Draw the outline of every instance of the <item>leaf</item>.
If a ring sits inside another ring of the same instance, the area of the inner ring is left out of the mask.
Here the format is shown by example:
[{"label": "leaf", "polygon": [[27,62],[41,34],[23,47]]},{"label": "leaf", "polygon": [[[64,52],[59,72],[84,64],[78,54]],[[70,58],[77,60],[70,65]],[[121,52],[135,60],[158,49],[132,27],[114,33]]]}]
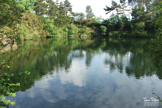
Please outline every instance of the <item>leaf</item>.
[{"label": "leaf", "polygon": [[20,83],[17,83],[16,86],[20,86]]},{"label": "leaf", "polygon": [[12,101],[12,102],[9,103],[12,105],[14,105],[16,103]]},{"label": "leaf", "polygon": [[10,94],[14,97],[17,95],[14,93]]}]

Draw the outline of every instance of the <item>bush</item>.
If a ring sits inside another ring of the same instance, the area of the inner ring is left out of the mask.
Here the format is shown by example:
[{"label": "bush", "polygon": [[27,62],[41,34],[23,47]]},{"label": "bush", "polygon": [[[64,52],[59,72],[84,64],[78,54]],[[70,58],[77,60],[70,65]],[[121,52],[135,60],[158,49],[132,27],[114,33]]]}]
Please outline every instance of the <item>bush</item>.
[{"label": "bush", "polygon": [[64,36],[68,36],[68,31],[69,31],[67,26],[66,26],[61,30],[61,34]]},{"label": "bush", "polygon": [[68,36],[76,36],[79,30],[78,29],[75,25],[71,24],[69,25],[67,25],[68,31]]},{"label": "bush", "polygon": [[111,31],[113,32],[109,32],[109,36],[118,36],[119,37],[121,35],[119,31]]},{"label": "bush", "polygon": [[144,31],[145,23],[141,22],[139,23],[134,24],[136,25],[131,25],[131,29],[134,31],[136,31],[136,30],[140,32]]},{"label": "bush", "polygon": [[23,19],[22,23],[18,26],[20,27],[18,32],[19,34],[21,39],[31,39],[35,38],[46,37],[46,36],[48,33],[45,29],[44,31],[44,26],[45,26],[41,21],[38,16],[34,15],[36,14],[23,13],[22,16],[23,14]]},{"label": "bush", "polygon": [[101,35],[106,35],[107,28],[105,26],[101,25],[100,27],[101,31]]},{"label": "bush", "polygon": [[[6,100],[6,96],[11,96],[15,97],[16,95],[14,92],[17,86],[20,86],[20,83],[19,82],[15,83],[11,80],[11,79],[15,78],[14,79],[16,78],[17,75],[17,77],[25,73],[25,74],[29,75],[31,73],[26,71],[25,72],[16,74],[9,74],[5,73],[0,75],[0,92],[1,90],[0,95],[0,107],[3,108],[7,108],[5,107],[9,108],[9,105],[14,105],[15,103],[14,101]],[[10,66],[6,66],[9,68],[10,68]]]}]

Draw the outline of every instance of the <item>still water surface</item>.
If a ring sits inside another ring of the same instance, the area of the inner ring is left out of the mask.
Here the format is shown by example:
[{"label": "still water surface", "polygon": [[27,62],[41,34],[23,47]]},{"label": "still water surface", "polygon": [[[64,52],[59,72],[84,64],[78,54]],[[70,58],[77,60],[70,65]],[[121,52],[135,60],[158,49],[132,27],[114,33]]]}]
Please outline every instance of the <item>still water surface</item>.
[{"label": "still water surface", "polygon": [[[149,56],[149,52],[146,50],[145,51],[143,46],[147,44],[147,40],[135,39],[100,39],[96,41],[92,40],[86,40],[70,39],[66,38],[61,40],[55,39],[48,39],[36,41],[25,42],[20,48],[13,52],[9,54],[3,55],[3,57],[6,56],[6,59],[13,59],[13,64],[8,72],[19,72],[27,70],[32,73],[28,76],[22,76],[17,79],[21,83],[21,87],[18,88],[16,92],[16,97],[10,97],[6,98],[16,102],[16,104],[9,107],[16,108],[145,108],[143,98],[146,97],[148,98],[153,97],[157,97],[151,93],[157,93],[161,98],[162,94],[162,77],[161,72],[156,69]],[[160,108],[160,104],[159,106],[149,107],[150,108]]]}]

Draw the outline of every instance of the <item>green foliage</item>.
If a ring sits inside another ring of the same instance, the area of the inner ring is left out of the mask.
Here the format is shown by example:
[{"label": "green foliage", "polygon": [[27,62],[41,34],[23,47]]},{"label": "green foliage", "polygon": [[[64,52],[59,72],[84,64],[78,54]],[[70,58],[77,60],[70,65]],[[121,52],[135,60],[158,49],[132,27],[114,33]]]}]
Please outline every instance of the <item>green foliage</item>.
[{"label": "green foliage", "polygon": [[64,36],[68,36],[68,34],[69,30],[67,26],[66,26],[61,30],[61,34]]},{"label": "green foliage", "polygon": [[43,29],[49,32],[48,36],[59,37],[60,37],[60,32],[59,27],[58,29],[55,25],[54,27],[54,20],[52,19],[46,18],[42,16],[41,15],[40,19],[44,24],[44,25]]},{"label": "green foliage", "polygon": [[[11,74],[3,73],[5,74],[1,74],[0,77],[0,107],[3,108],[9,107],[9,105],[14,105],[15,103],[15,102],[8,100],[4,99],[7,98],[4,96],[11,96],[15,97],[17,95],[14,93],[15,87],[20,86],[20,83],[16,82],[18,83],[13,83],[11,79],[16,78],[14,77],[18,75],[15,74]],[[25,74],[29,75],[31,73],[27,71],[24,72],[20,73],[17,74],[20,75]]]},{"label": "green foliage", "polygon": [[73,16],[76,21],[81,20],[83,20],[85,16],[84,13],[73,13]]},{"label": "green foliage", "polygon": [[104,19],[100,16],[101,17],[96,17],[96,16],[92,19],[92,23],[99,24],[100,24],[101,20],[102,20]]},{"label": "green foliage", "polygon": [[78,32],[78,28],[73,24],[68,25],[66,26],[68,29],[68,36],[76,36]]},{"label": "green foliage", "polygon": [[17,35],[18,35],[17,32],[18,29],[16,25],[20,23],[21,23],[22,19],[22,15],[21,14],[22,10],[20,6],[18,6],[17,2],[16,2],[13,0],[0,0],[0,45],[4,45],[2,41],[6,39],[8,39],[8,41],[6,45],[9,44],[13,44],[15,40],[16,40],[18,44],[18,41],[19,39]]},{"label": "green foliage", "polygon": [[112,6],[111,7],[105,6],[107,7],[103,9],[108,12],[105,13],[108,14],[113,11],[116,10],[117,15],[125,13],[123,12],[125,11],[129,11],[129,10],[125,8],[127,7],[125,3],[126,2],[120,2],[120,3],[119,5],[116,1],[112,0]]},{"label": "green foliage", "polygon": [[20,14],[21,10],[21,9],[14,0],[0,0],[0,27],[5,26],[10,26],[10,27],[15,25],[16,24],[21,22],[21,12]]},{"label": "green foliage", "polygon": [[52,19],[46,18],[42,16],[39,18],[44,24],[43,30],[44,29],[51,33],[55,30],[56,27],[54,25],[54,20]]},{"label": "green foliage", "polygon": [[20,27],[18,32],[20,36],[21,39],[31,39],[35,38],[46,37],[46,36],[48,33],[48,32],[44,30],[44,25],[39,18],[39,17],[34,14],[26,13],[24,13],[23,16],[23,22],[18,26]]},{"label": "green foliage", "polygon": [[127,38],[130,34],[128,32],[124,32],[123,31],[122,36],[125,37],[127,36]]},{"label": "green foliage", "polygon": [[53,0],[48,0],[47,3],[48,3],[48,7],[47,14],[49,18],[55,18],[58,10],[58,6],[56,4]]},{"label": "green foliage", "polygon": [[65,8],[66,12],[66,17],[67,15],[68,12],[72,13],[72,8],[71,3],[67,0],[65,0],[64,3]]},{"label": "green foliage", "polygon": [[156,29],[157,35],[156,33],[157,37],[162,37],[162,1],[160,0],[156,0],[153,4],[153,12],[157,13],[156,14],[156,15],[155,19],[156,17],[155,21],[155,25],[154,25]]},{"label": "green foliage", "polygon": [[63,3],[61,2],[60,2],[58,10],[58,16],[56,17],[61,18],[65,17],[66,13],[65,7]]},{"label": "green foliage", "polygon": [[131,25],[131,28],[134,32],[134,30],[137,31],[141,32],[144,31],[145,24],[142,22],[138,23],[136,23],[135,26]]},{"label": "green foliage", "polygon": [[87,12],[86,16],[87,20],[91,20],[94,16],[94,13],[93,13],[90,5],[87,5],[86,8],[86,14]]},{"label": "green foliage", "polygon": [[35,9],[34,8],[36,7],[34,6],[37,0],[19,0],[18,4],[20,4],[24,6],[25,10]]},{"label": "green foliage", "polygon": [[105,26],[101,25],[100,27],[101,31],[101,35],[106,35],[106,32],[107,28]]},{"label": "green foliage", "polygon": [[87,31],[85,26],[83,26],[83,27],[79,29],[80,36],[84,36],[83,37],[88,35]]},{"label": "green foliage", "polygon": [[74,18],[72,18],[68,16],[61,16],[63,17],[56,18],[54,21],[54,25],[58,27],[62,27],[66,25],[70,24],[74,22]]},{"label": "green foliage", "polygon": [[109,36],[114,36],[117,37],[115,36],[119,37],[121,36],[121,35],[120,31],[111,31],[113,32],[109,32]]},{"label": "green foliage", "polygon": [[84,26],[88,26],[90,23],[90,21],[86,19],[82,19],[84,20],[79,20],[75,23],[77,23]]},{"label": "green foliage", "polygon": [[35,4],[35,8],[34,9],[37,15],[41,16],[45,14],[47,14],[47,10],[48,4],[47,6],[46,0],[38,0]]}]

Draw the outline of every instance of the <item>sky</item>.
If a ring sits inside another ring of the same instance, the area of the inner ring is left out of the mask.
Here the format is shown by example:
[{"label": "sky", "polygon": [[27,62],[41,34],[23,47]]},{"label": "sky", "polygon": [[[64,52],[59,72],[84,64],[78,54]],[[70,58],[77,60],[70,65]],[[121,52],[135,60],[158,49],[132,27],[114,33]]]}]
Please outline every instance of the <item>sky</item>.
[{"label": "sky", "polygon": [[[69,2],[70,2],[72,6],[73,12],[81,12],[85,13],[86,7],[88,5],[90,5],[92,9],[92,11],[95,15],[96,16],[98,17],[103,16],[101,17],[105,19],[109,18],[110,14],[111,16],[111,13],[107,15],[106,16],[106,11],[103,9],[107,6],[105,5],[110,6],[111,6],[111,0],[69,0]],[[118,3],[119,3],[119,0],[114,0]],[[58,0],[63,2],[65,0]]]}]

